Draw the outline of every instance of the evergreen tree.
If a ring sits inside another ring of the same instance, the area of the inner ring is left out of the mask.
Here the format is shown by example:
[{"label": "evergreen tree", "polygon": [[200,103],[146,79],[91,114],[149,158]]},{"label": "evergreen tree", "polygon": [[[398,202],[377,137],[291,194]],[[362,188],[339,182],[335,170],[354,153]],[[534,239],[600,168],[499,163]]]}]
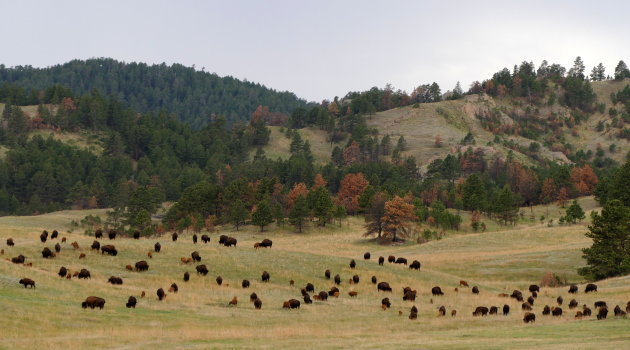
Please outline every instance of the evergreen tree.
[{"label": "evergreen tree", "polygon": [[580,56],[577,56],[574,62],[574,63],[573,67],[569,70],[569,76],[576,78],[580,80],[584,80],[585,78],[584,71],[585,73],[585,66]]},{"label": "evergreen tree", "polygon": [[252,215],[252,224],[260,226],[260,231],[263,232],[265,226],[273,222],[273,215],[271,207],[269,201],[265,199],[259,202],[256,209]]},{"label": "evergreen tree", "polygon": [[517,199],[515,195],[511,190],[508,185],[506,185],[495,194],[493,202],[494,211],[500,221],[504,224],[512,223],[512,224],[516,222],[518,215],[518,208],[519,210]]},{"label": "evergreen tree", "polygon": [[304,196],[300,195],[296,200],[292,209],[289,216],[290,223],[297,228],[299,233],[301,233],[303,228],[304,223],[308,215],[308,207],[306,199]]},{"label": "evergreen tree", "polygon": [[602,81],[606,79],[605,70],[605,69],[602,63],[599,63],[597,66],[593,67],[592,71],[590,76],[592,81]]},{"label": "evergreen tree", "polygon": [[320,187],[315,190],[315,201],[313,210],[315,215],[318,219],[318,226],[325,226],[326,222],[330,219],[333,213],[333,202],[329,192],[325,187]]},{"label": "evergreen tree", "polygon": [[470,210],[485,211],[486,207],[486,191],[483,183],[481,179],[478,174],[473,174],[467,178],[463,185],[462,192],[462,196],[463,208],[466,210]]},{"label": "evergreen tree", "polygon": [[454,100],[459,99],[463,97],[463,90],[461,86],[459,81],[458,81],[452,92],[452,93],[451,99]]},{"label": "evergreen tree", "polygon": [[611,200],[604,207],[601,214],[594,212],[592,215],[592,223],[589,227],[589,231],[585,235],[592,239],[593,243],[591,247],[583,249],[583,256],[586,260],[588,266],[578,269],[579,274],[588,278],[596,280],[616,276],[624,275],[630,273],[630,208],[626,207],[620,200]]},{"label": "evergreen tree", "polygon": [[333,214],[334,218],[338,220],[339,222],[339,226],[343,225],[342,224],[342,220],[347,217],[347,213],[345,207],[341,205],[337,205],[334,207]]},{"label": "evergreen tree", "polygon": [[564,217],[566,222],[569,223],[574,224],[579,221],[585,219],[585,214],[582,208],[577,201],[578,200],[573,200],[572,204],[566,209],[566,214]]},{"label": "evergreen tree", "polygon": [[630,78],[630,70],[626,64],[623,60],[620,60],[618,64],[615,69],[615,72],[614,76],[615,80],[622,80],[626,78]]},{"label": "evergreen tree", "polygon": [[229,214],[229,219],[235,226],[237,231],[239,230],[239,226],[243,224],[247,219],[249,215],[247,208],[245,204],[242,200],[238,199],[232,203]]}]

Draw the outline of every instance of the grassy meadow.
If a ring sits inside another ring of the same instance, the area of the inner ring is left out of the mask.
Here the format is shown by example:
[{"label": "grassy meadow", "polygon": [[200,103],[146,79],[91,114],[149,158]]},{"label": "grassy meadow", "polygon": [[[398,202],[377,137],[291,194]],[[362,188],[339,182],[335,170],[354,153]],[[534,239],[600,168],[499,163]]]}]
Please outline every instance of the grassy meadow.
[{"label": "grassy meadow", "polygon": [[[466,220],[461,232],[449,232],[444,239],[423,244],[380,245],[372,239],[362,237],[362,218],[349,218],[341,225],[329,225],[326,229],[309,228],[302,235],[274,225],[261,234],[256,227],[246,226],[238,232],[224,226],[211,235],[210,243],[193,245],[190,232],[182,234],[177,242],[172,242],[169,236],[132,239],[101,240],[101,244],[114,244],[120,252],[115,258],[91,251],[89,247],[94,239],[79,232],[67,233],[68,223],[89,214],[104,215],[104,210],[66,211],[37,216],[0,218],[0,246],[4,251],[0,264],[0,349],[62,348],[67,349],[105,348],[114,349],[300,348],[501,349],[557,349],[628,348],[630,320],[610,317],[603,322],[594,319],[574,320],[575,310],[568,310],[568,287],[542,288],[534,307],[537,319],[535,324],[523,324],[520,303],[497,295],[540,282],[544,272],[552,272],[570,282],[584,283],[575,271],[583,262],[580,249],[591,245],[584,235],[588,223],[548,227],[547,223],[528,219],[528,214],[516,227],[500,227],[489,224],[489,232],[475,233],[470,231]],[[630,275],[598,282],[599,292],[585,295],[582,284],[576,298],[580,305],[604,299],[610,305],[625,305],[630,299]],[[330,289],[334,282],[323,277],[326,269],[342,277],[341,295],[294,310],[282,310],[282,302],[291,298],[301,299],[299,290],[308,282],[313,283],[317,292]],[[48,260],[40,257],[43,246],[51,248],[61,239],[40,243],[39,235],[43,229],[58,229],[67,240],[58,256]],[[419,272],[394,264],[377,265],[379,255],[402,256],[423,263]],[[508,303],[513,310],[509,316],[471,317],[475,306],[500,306]],[[179,261],[196,249],[211,272],[205,277],[196,275],[194,264],[185,265]],[[84,267],[91,271],[92,280],[62,279],[56,275],[62,265],[75,272]],[[565,298],[563,317],[542,317],[541,312],[544,305],[554,306],[558,295]],[[104,297],[107,302],[103,310],[82,309],[80,303],[89,295]],[[379,293],[370,281],[372,275],[392,285],[393,293]],[[533,208],[534,216],[558,217],[559,211],[556,206]],[[164,301],[157,301],[156,290],[161,287],[167,290],[174,281],[180,286],[177,294],[169,293]],[[232,235],[239,240],[236,248],[218,246],[219,234]],[[125,266],[146,259],[151,267],[147,272],[126,271]],[[480,295],[474,295],[466,287],[454,292],[461,278],[480,288]],[[416,302],[402,301],[403,286],[418,290]],[[15,265],[5,259],[23,253],[32,267]],[[273,248],[254,250],[253,243],[264,238],[273,239]],[[25,290],[17,281],[25,276],[34,279],[38,288]],[[262,310],[255,310],[248,298],[255,291],[263,302]],[[593,198],[582,198],[581,203],[586,211],[598,208]],[[126,309],[125,304],[130,294],[139,298],[136,309]],[[124,284],[116,287],[107,283],[109,276],[123,277]],[[387,311],[380,310],[381,298],[388,296],[393,306]],[[431,297],[431,287],[440,285],[445,293],[443,297]],[[416,321],[407,319],[412,304],[420,310]],[[146,257],[158,240],[162,245],[162,252]],[[270,283],[261,283],[260,276],[264,269],[272,275]],[[446,306],[448,317],[438,317],[437,307]],[[355,274],[360,275],[361,283],[354,285],[347,282]],[[241,279],[250,279],[251,288],[241,289]],[[234,295],[240,300],[235,308],[227,305]],[[185,270],[192,274],[189,283],[181,280]],[[5,246],[8,236],[15,240],[15,247]],[[365,251],[371,251],[372,260],[362,260]],[[350,298],[347,293],[352,290],[359,292],[358,298]],[[347,263],[354,258],[358,264],[351,270]],[[218,286],[214,280],[220,274],[224,285]],[[69,245],[74,240],[81,246],[78,251]],[[79,253],[85,253],[87,258],[78,260]],[[449,316],[452,309],[458,310],[455,317]]]}]

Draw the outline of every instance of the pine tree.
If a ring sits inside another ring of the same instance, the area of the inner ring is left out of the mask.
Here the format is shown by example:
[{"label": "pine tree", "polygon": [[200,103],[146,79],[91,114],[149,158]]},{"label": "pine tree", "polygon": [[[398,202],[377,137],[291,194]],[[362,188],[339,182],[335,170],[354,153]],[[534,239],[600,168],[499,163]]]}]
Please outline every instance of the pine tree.
[{"label": "pine tree", "polygon": [[301,233],[303,228],[304,222],[308,215],[308,208],[306,198],[301,194],[296,200],[292,209],[289,216],[290,223],[297,228],[299,233]]},{"label": "pine tree", "polygon": [[325,226],[326,222],[330,219],[333,213],[333,202],[330,194],[325,187],[320,187],[315,190],[315,201],[313,210],[315,215],[318,219],[318,226]]},{"label": "pine tree", "polygon": [[242,200],[238,199],[234,201],[230,208],[229,216],[229,220],[235,225],[237,231],[239,230],[239,226],[243,224],[249,215],[247,208],[245,204]]},{"label": "pine tree", "polygon": [[578,200],[573,200],[572,204],[566,209],[565,221],[569,223],[574,224],[579,221],[585,219],[585,214],[582,208],[577,201]]},{"label": "pine tree", "polygon": [[499,190],[494,199],[493,203],[495,212],[498,218],[503,224],[514,223],[518,216],[518,204],[516,198],[514,194],[511,190],[508,185],[505,185],[502,190]]},{"label": "pine tree", "polygon": [[486,207],[486,191],[483,183],[481,179],[478,174],[473,174],[467,178],[463,185],[462,190],[462,194],[463,208],[467,210],[472,210],[485,211]]},{"label": "pine tree", "polygon": [[577,56],[574,62],[574,63],[573,67],[569,70],[569,75],[572,77],[582,80],[584,80],[585,76],[584,74],[585,70],[585,66],[580,56]]},{"label": "pine tree", "polygon": [[376,233],[378,238],[381,238],[384,226],[384,222],[383,218],[385,215],[385,205],[387,201],[387,196],[382,192],[374,195],[369,207],[366,210],[365,220],[366,222],[366,229],[365,236],[369,236]]},{"label": "pine tree", "polygon": [[593,67],[591,74],[591,80],[594,81],[602,81],[606,79],[605,70],[605,69],[602,63],[599,63],[597,66]]},{"label": "pine tree", "polygon": [[273,216],[271,208],[269,201],[265,199],[259,202],[256,209],[252,215],[252,224],[260,226],[260,232],[263,232],[265,226],[273,222]]},{"label": "pine tree", "polygon": [[630,71],[627,66],[625,62],[621,59],[615,69],[615,72],[614,76],[615,80],[622,80],[630,77]]}]

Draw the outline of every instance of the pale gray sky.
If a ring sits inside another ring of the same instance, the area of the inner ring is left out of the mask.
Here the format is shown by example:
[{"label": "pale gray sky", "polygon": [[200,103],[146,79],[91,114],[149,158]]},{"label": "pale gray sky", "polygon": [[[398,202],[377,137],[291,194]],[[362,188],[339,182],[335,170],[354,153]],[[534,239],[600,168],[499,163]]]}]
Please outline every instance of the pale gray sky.
[{"label": "pale gray sky", "polygon": [[458,80],[466,90],[472,81],[485,79],[504,67],[510,68],[523,60],[532,61],[538,66],[543,59],[569,67],[577,55],[582,56],[588,70],[601,61],[611,75],[619,59],[630,62],[630,22],[627,18],[630,8],[628,1],[369,1],[235,1],[26,1],[0,0],[1,63],[8,66],[29,65],[40,67],[66,62],[75,58],[109,57],[125,61],[180,63],[208,71],[261,83],[274,89],[294,91],[300,97],[315,101],[390,83],[395,87],[408,91],[422,83],[438,82],[444,91],[452,88]]}]

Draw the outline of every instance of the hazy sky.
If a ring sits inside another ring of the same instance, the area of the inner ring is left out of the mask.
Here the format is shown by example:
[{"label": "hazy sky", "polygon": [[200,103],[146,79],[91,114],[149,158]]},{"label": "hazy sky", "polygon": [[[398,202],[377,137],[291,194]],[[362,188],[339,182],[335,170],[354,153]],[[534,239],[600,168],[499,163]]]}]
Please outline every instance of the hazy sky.
[{"label": "hazy sky", "polygon": [[180,63],[208,71],[261,83],[274,89],[294,91],[300,97],[315,101],[390,83],[395,87],[408,91],[423,83],[438,82],[444,91],[451,89],[458,80],[466,90],[473,80],[483,80],[502,68],[527,60],[538,66],[543,59],[569,67],[577,55],[582,56],[588,70],[601,61],[610,75],[620,58],[630,63],[630,1],[616,1],[350,1],[130,1],[10,1],[0,0],[1,63],[8,66],[27,65],[42,67],[65,62],[75,58],[109,57],[125,61]]}]

